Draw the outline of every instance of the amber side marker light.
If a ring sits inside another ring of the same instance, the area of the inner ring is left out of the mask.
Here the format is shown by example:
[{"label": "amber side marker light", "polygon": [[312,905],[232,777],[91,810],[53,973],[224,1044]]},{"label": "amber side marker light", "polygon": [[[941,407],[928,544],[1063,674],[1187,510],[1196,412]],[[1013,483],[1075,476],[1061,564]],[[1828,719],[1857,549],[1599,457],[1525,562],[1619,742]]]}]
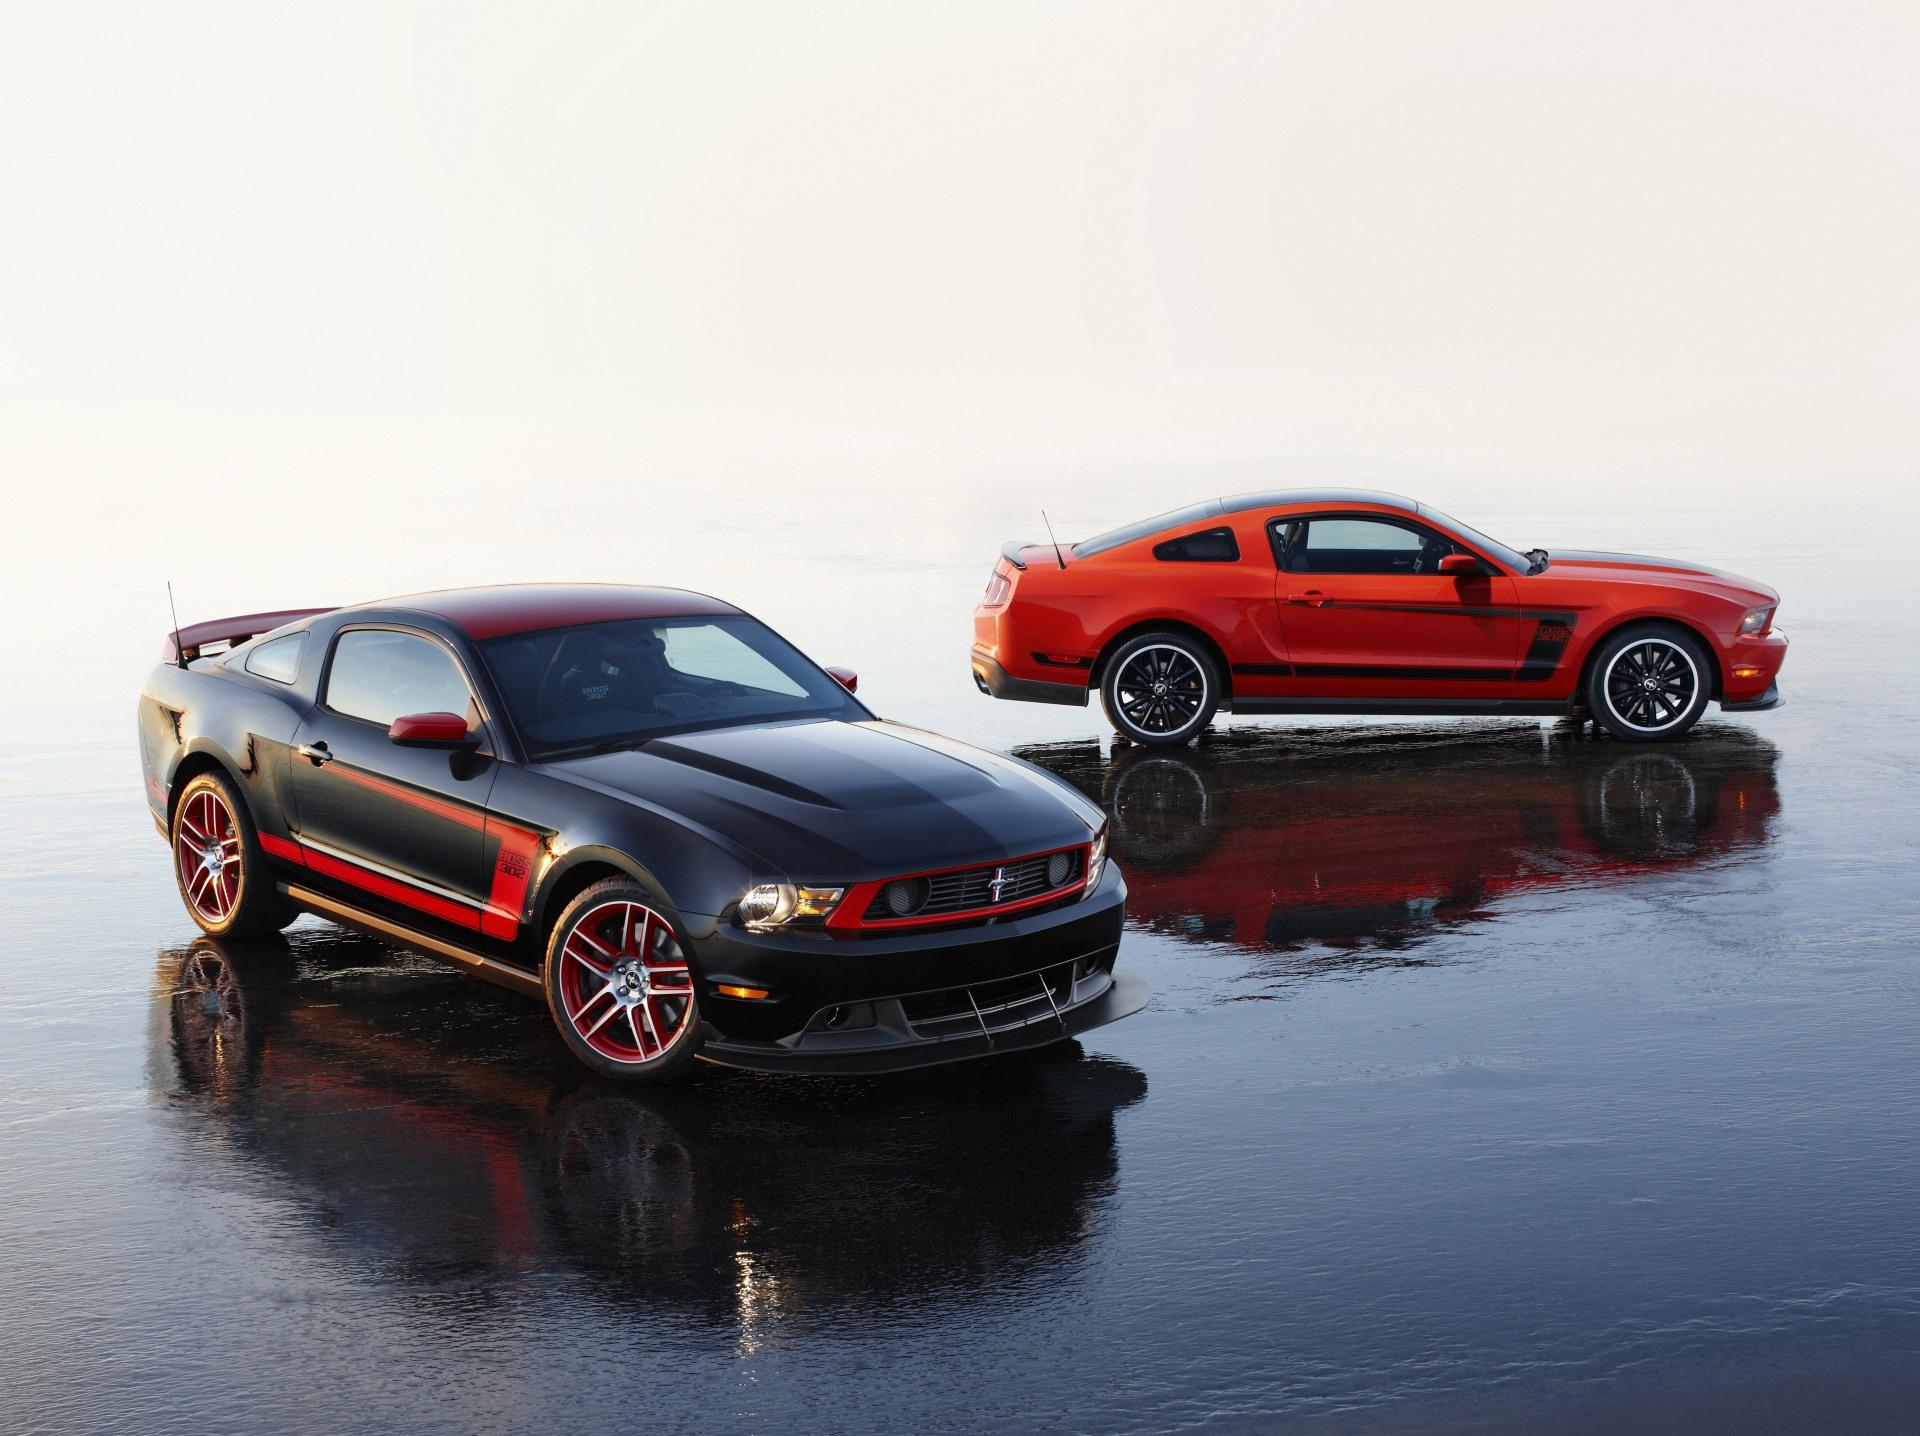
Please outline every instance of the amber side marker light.
[{"label": "amber side marker light", "polygon": [[1756,667],[1736,666],[1733,671],[1735,678],[1752,678],[1760,676],[1762,670]]},{"label": "amber side marker light", "polygon": [[769,996],[768,990],[736,985],[722,984],[717,987],[719,994],[730,997],[751,1000],[763,1000]]}]

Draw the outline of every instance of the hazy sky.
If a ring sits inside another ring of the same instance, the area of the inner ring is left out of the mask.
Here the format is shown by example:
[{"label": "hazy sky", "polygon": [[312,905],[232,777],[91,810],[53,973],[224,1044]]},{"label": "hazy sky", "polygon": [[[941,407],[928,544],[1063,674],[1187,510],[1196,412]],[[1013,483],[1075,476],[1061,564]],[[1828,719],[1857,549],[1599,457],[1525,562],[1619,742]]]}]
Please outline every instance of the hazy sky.
[{"label": "hazy sky", "polygon": [[842,530],[849,545],[897,539],[901,518],[957,509],[971,541],[1032,530],[995,512],[1034,493],[1079,533],[1228,487],[1321,474],[1362,477],[1503,513],[1552,514],[1552,494],[1612,484],[1725,496],[1759,485],[1883,499],[1920,476],[1920,15],[1917,4],[1226,3],[272,4],[0,4],[0,469],[9,502],[8,582],[45,590],[104,576],[144,591],[193,556],[217,554],[224,580],[196,573],[196,613],[363,586],[330,578],[355,554],[387,588],[498,573],[684,574],[685,523],[711,500],[747,531],[849,488],[878,493]]}]

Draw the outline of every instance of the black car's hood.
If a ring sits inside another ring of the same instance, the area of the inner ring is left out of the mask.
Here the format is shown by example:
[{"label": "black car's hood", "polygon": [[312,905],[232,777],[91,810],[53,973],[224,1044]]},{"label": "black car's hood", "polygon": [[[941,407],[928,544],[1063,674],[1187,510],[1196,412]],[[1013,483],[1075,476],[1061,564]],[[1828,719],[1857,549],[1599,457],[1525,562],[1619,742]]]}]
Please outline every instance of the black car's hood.
[{"label": "black car's hood", "polygon": [[913,728],[881,721],[826,720],[725,728],[655,739],[634,749],[547,764],[547,772],[677,814],[754,854],[775,873],[803,880],[848,881],[992,860],[1082,842],[1102,818],[1101,811],[1064,783],[1034,766]]}]

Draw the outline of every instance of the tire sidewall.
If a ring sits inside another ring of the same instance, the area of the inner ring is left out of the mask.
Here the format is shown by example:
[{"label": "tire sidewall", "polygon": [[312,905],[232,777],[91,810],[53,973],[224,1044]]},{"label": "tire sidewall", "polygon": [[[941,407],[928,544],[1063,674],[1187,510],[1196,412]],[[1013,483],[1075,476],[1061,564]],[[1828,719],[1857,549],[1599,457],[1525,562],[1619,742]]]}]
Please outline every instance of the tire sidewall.
[{"label": "tire sidewall", "polygon": [[[570,1052],[585,1065],[605,1077],[628,1082],[663,1082],[682,1076],[696,1061],[703,1039],[701,1007],[698,995],[700,977],[676,909],[654,886],[636,878],[623,876],[601,880],[585,889],[566,904],[549,932],[542,968],[542,985],[551,1019]],[[685,1036],[668,1052],[642,1063],[618,1062],[595,1049],[580,1036],[567,1016],[561,987],[560,948],[564,937],[582,914],[601,904],[615,900],[641,903],[666,920],[687,959],[692,997]]]},{"label": "tire sidewall", "polygon": [[[1596,722],[1617,738],[1635,742],[1671,741],[1687,733],[1704,713],[1711,699],[1715,669],[1713,659],[1694,635],[1671,625],[1654,623],[1637,625],[1623,630],[1606,640],[1590,664],[1584,697]],[[1682,648],[1694,665],[1697,680],[1696,691],[1686,713],[1672,724],[1652,732],[1632,726],[1614,712],[1606,691],[1606,677],[1611,666],[1626,649],[1646,640],[1658,640]]]},{"label": "tire sidewall", "polygon": [[[1101,677],[1100,692],[1103,708],[1110,724],[1119,735],[1132,743],[1143,746],[1175,746],[1189,743],[1208,728],[1219,707],[1222,679],[1217,666],[1203,645],[1182,633],[1167,631],[1143,633],[1123,644],[1106,664]],[[1150,733],[1134,728],[1120,709],[1117,693],[1119,677],[1126,666],[1141,650],[1153,647],[1174,647],[1197,665],[1207,686],[1206,698],[1189,726],[1173,734]]]}]

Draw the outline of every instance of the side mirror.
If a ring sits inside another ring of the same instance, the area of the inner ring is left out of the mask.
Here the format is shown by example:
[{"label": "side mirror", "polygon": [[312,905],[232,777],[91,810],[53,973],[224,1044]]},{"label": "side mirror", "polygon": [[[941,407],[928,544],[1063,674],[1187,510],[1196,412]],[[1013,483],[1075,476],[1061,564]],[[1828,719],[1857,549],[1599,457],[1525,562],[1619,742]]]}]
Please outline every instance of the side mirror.
[{"label": "side mirror", "polygon": [[388,734],[390,741],[398,745],[428,748],[461,749],[477,746],[477,737],[469,732],[465,716],[448,712],[424,712],[399,716],[389,725]]},{"label": "side mirror", "polygon": [[1482,562],[1475,556],[1465,553],[1450,553],[1439,559],[1438,572],[1442,575],[1458,577],[1481,576],[1485,571]]},{"label": "side mirror", "polygon": [[857,692],[858,684],[858,676],[856,672],[848,668],[839,666],[827,666],[824,671],[838,682],[850,693]]}]

